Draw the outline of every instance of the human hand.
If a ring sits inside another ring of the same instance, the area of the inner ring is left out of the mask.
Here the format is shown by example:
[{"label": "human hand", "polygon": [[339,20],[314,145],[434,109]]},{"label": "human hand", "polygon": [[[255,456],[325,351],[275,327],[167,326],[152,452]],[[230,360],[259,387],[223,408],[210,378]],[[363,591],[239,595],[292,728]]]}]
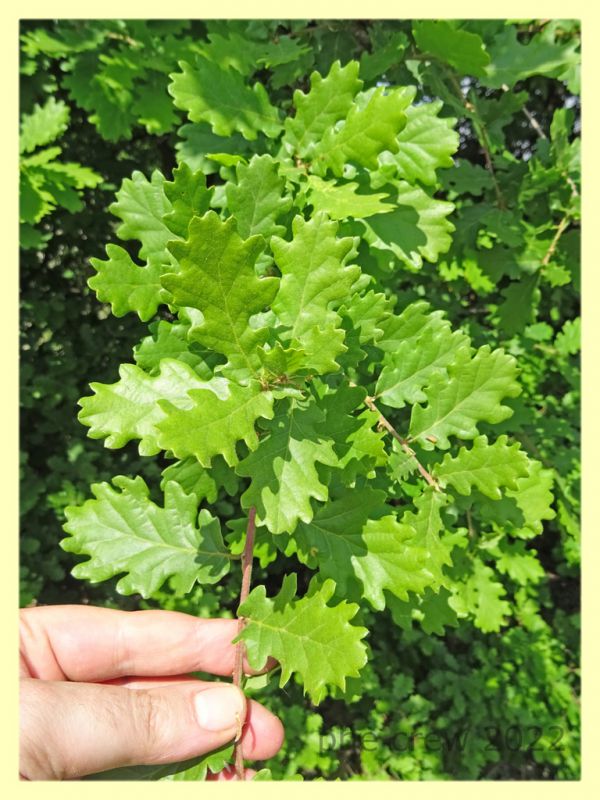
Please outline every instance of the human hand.
[{"label": "human hand", "polygon": [[[129,612],[88,606],[66,605],[22,609],[20,629],[21,710],[20,773],[25,780],[67,780],[118,767],[145,764],[166,764],[200,756],[234,740],[244,724],[240,745],[245,759],[264,759],[273,756],[281,747],[284,735],[282,723],[258,702],[246,700],[241,691],[230,683],[199,681],[185,673],[203,671],[224,677],[233,674],[235,646],[230,643],[237,633],[237,620],[199,619],[184,613],[154,610]],[[228,769],[214,778],[233,778],[233,771]],[[247,769],[246,778],[255,774]]]}]

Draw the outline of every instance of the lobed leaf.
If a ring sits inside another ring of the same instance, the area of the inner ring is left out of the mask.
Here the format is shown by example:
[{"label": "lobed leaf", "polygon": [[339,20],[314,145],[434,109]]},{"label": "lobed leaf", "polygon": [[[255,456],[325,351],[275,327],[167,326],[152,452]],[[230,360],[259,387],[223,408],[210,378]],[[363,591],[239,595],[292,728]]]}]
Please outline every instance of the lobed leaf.
[{"label": "lobed leaf", "polygon": [[529,461],[526,454],[521,450],[518,442],[508,445],[507,435],[501,435],[494,443],[488,444],[487,436],[476,437],[470,450],[462,446],[456,457],[446,454],[442,462],[435,467],[434,473],[442,486],[452,485],[460,494],[470,495],[473,486],[492,499],[498,499],[502,496],[501,487],[514,490],[518,488],[517,478],[529,476]]},{"label": "lobed leaf", "polygon": [[82,398],[79,402],[81,409],[77,418],[84,424],[90,427],[88,434],[89,438],[106,438],[105,447],[120,448],[133,439],[140,439],[139,449],[140,455],[153,455],[159,452],[157,423],[165,417],[165,411],[159,406],[159,401],[168,399],[177,408],[192,408],[194,403],[188,392],[192,389],[206,388],[206,392],[215,396],[227,396],[227,382],[222,378],[216,378],[209,382],[201,380],[196,372],[185,363],[172,359],[165,359],[160,362],[158,375],[151,376],[133,364],[122,364],[119,369],[120,380],[113,384],[90,383],[94,395]]},{"label": "lobed leaf", "polygon": [[334,606],[327,605],[335,592],[335,582],[327,579],[319,589],[315,584],[304,598],[296,598],[296,574],[285,576],[279,594],[273,599],[267,597],[265,585],[256,587],[238,610],[246,620],[246,626],[234,641],[243,640],[246,646],[248,662],[255,669],[262,669],[270,655],[281,664],[280,687],[287,683],[292,673],[297,673],[302,680],[305,691],[317,705],[326,696],[327,686],[337,686],[344,691],[347,678],[357,676],[367,660],[366,647],[362,640],[368,632],[365,628],[351,625],[350,620],[357,614],[358,606],[343,600]]},{"label": "lobed leaf", "polygon": [[328,488],[320,479],[316,463],[335,466],[338,460],[333,449],[331,440],[318,429],[324,417],[314,402],[302,403],[292,399],[282,404],[278,412],[266,426],[258,447],[237,465],[236,471],[239,475],[251,478],[250,485],[240,499],[244,508],[255,506],[257,510],[257,522],[266,526],[272,534],[293,533],[299,520],[309,522],[313,515],[310,499],[325,502],[328,498]]},{"label": "lobed leaf", "polygon": [[450,447],[449,436],[457,436],[464,439],[474,439],[477,435],[477,424],[484,421],[494,425],[511,416],[513,410],[501,403],[502,398],[517,396],[522,389],[516,381],[517,370],[515,359],[500,349],[491,351],[489,345],[484,345],[472,359],[468,350],[461,350],[454,363],[448,366],[448,376],[435,375],[424,392],[428,401],[425,406],[417,405],[413,407],[409,432],[411,440],[417,440],[424,449],[431,449],[435,446],[445,450]]},{"label": "lobed leaf", "polygon": [[94,484],[91,488],[96,498],[86,501],[81,507],[68,507],[65,511],[68,520],[63,529],[72,536],[61,541],[61,547],[68,552],[89,555],[89,559],[76,565],[72,572],[75,577],[96,583],[126,572],[117,584],[117,590],[123,594],[139,593],[146,598],[158,590],[168,577],[177,591],[189,592],[195,583],[215,584],[229,571],[231,558],[223,543],[218,520],[204,509],[198,515],[196,497],[185,493],[176,482],[168,482],[165,487],[165,504],[163,509],[149,499],[149,489],[141,477],[133,479],[118,475],[113,481],[117,491],[107,483]]},{"label": "lobed leaf", "polygon": [[235,222],[232,217],[223,222],[213,210],[191,220],[186,241],[171,242],[169,249],[179,264],[179,272],[167,273],[162,278],[162,284],[172,295],[172,302],[181,307],[192,307],[203,313],[203,324],[194,327],[190,333],[191,338],[229,358],[229,371],[239,379],[247,379],[255,375],[260,363],[256,349],[267,340],[268,328],[253,329],[249,323],[249,318],[271,304],[280,284],[276,278],[257,278],[253,265],[264,246],[264,239],[257,235],[244,241],[236,231]]},{"label": "lobed leaf", "polygon": [[221,67],[205,57],[198,56],[193,66],[184,61],[178,62],[182,72],[171,74],[171,83],[168,88],[174,99],[176,107],[186,111],[191,122],[209,122],[215,135],[228,137],[238,130],[246,140],[255,140],[260,132],[271,138],[277,137],[282,129],[277,109],[271,105],[266,91],[261,83],[255,83],[253,87],[248,86],[236,70]]}]

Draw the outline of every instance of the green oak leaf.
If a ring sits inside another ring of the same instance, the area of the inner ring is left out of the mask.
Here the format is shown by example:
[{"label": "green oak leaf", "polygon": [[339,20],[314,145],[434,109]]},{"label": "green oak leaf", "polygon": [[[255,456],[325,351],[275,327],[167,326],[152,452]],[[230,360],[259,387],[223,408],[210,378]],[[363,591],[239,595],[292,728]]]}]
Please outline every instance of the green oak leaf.
[{"label": "green oak leaf", "polygon": [[347,489],[335,499],[317,510],[311,521],[300,523],[294,535],[294,543],[299,559],[313,568],[317,567],[323,577],[335,579],[338,590],[344,595],[348,594],[350,581],[358,579],[362,585],[362,593],[375,609],[382,610],[385,606],[384,589],[402,599],[407,599],[409,590],[420,594],[432,581],[432,576],[427,567],[429,556],[424,547],[414,544],[415,530],[409,525],[399,522],[385,503],[385,493],[365,487],[364,489]]},{"label": "green oak leaf", "polygon": [[191,122],[208,122],[216,135],[226,137],[237,131],[247,140],[255,140],[260,132],[271,138],[277,137],[282,129],[277,109],[271,105],[266,91],[262,84],[258,82],[251,87],[245,83],[243,78],[236,70],[223,68],[206,58],[198,55],[193,66],[184,61],[179,62],[180,72],[170,75],[169,93],[173,96],[176,107],[186,111]]},{"label": "green oak leaf", "polygon": [[351,106],[342,128],[330,128],[326,131],[321,142],[315,149],[313,160],[313,171],[325,173],[329,168],[337,178],[343,175],[345,164],[351,163],[375,170],[378,165],[378,156],[384,149],[396,154],[399,148],[397,137],[406,124],[406,109],[410,101],[410,94],[404,89],[397,89],[386,92],[382,86],[365,93],[365,103],[356,102]]},{"label": "green oak leaf", "polygon": [[262,417],[268,419],[273,417],[273,396],[269,391],[263,391],[259,382],[254,380],[243,386],[233,383],[227,384],[227,394],[223,397],[208,389],[190,388],[185,407],[167,400],[158,401],[163,416],[157,426],[159,447],[170,451],[181,460],[193,455],[204,467],[210,467],[213,456],[222,455],[229,466],[234,466],[239,462],[235,444],[242,439],[252,452],[258,445],[258,437],[255,430],[255,422]]},{"label": "green oak leaf", "polygon": [[493,181],[490,172],[483,167],[464,159],[459,159],[454,161],[454,168],[447,171],[441,174],[440,179],[443,188],[454,192],[458,195],[469,194],[476,196],[481,196],[485,190],[493,189]]},{"label": "green oak leaf", "polygon": [[400,62],[408,44],[408,39],[405,33],[401,31],[396,31],[391,33],[389,39],[384,43],[378,43],[378,45],[371,53],[365,50],[361,53],[360,60],[360,74],[361,78],[367,81],[371,81],[381,79],[389,68],[394,66]]},{"label": "green oak leaf", "polygon": [[285,387],[289,377],[305,371],[306,354],[303,350],[296,348],[285,348],[278,340],[273,347],[259,347],[257,351],[262,365],[265,379],[269,382],[277,384],[281,387]]},{"label": "green oak leaf", "polygon": [[63,101],[58,101],[51,95],[42,107],[35,103],[32,113],[21,116],[21,122],[19,144],[19,153],[26,153],[31,152],[37,148],[52,142],[63,134],[68,126],[70,114],[69,107]]},{"label": "green oak leaf", "polygon": [[[339,225],[321,212],[308,221],[297,215],[292,222],[292,238],[291,243],[274,236],[270,241],[276,263],[282,274],[279,290],[271,305],[283,325],[287,326],[286,340],[297,341],[308,357],[313,354],[318,358],[318,363],[307,358],[308,365],[320,371],[328,360],[332,361],[343,349],[343,332],[339,331],[341,327],[341,318],[333,308],[347,298],[360,273],[360,267],[346,264],[356,253],[354,238],[347,237],[339,239],[335,236]],[[340,332],[337,339],[334,334],[336,330]]]},{"label": "green oak leaf", "polygon": [[[391,252],[394,256],[414,269],[420,268],[424,260],[435,263],[440,255],[449,249],[454,226],[447,218],[455,208],[452,203],[434,198],[418,186],[402,181],[395,181],[392,197],[397,207],[394,211],[386,214],[379,214],[361,222],[365,229],[364,238],[372,248]],[[373,188],[381,188],[378,180]],[[385,186],[392,192],[392,185]]]},{"label": "green oak leaf", "polygon": [[324,503],[328,498],[328,487],[321,481],[316,466],[317,462],[334,467],[338,461],[330,439],[318,430],[319,424],[323,422],[324,416],[314,402],[299,402],[292,399],[281,405],[277,414],[266,424],[258,447],[237,465],[236,471],[239,475],[251,478],[250,486],[241,497],[243,508],[256,507],[258,523],[266,526],[272,534],[293,533],[299,520],[309,522],[313,515],[311,498]]},{"label": "green oak leaf", "polygon": [[161,484],[163,491],[168,481],[176,481],[187,494],[194,494],[200,504],[205,500],[209,503],[214,503],[217,499],[219,490],[222,486],[229,495],[235,494],[239,483],[237,477],[221,456],[215,456],[210,469],[206,469],[195,458],[190,457],[172,464],[163,470]]},{"label": "green oak leaf", "polygon": [[151,256],[147,265],[143,268],[135,264],[125,249],[117,245],[109,244],[105,247],[108,258],[105,262],[93,257],[90,262],[96,271],[95,275],[88,280],[88,286],[94,290],[99,301],[110,303],[112,312],[116,317],[121,317],[130,312],[136,312],[141,321],[147,321],[156,314],[159,305],[165,302],[166,294],[160,282],[161,275],[168,267],[157,256]]},{"label": "green oak leaf", "polygon": [[543,520],[555,519],[556,513],[552,507],[553,499],[552,489],[554,481],[552,469],[544,468],[540,462],[531,460],[528,475],[517,479],[517,489],[506,489],[506,496],[514,499],[523,516],[522,526],[514,534],[528,539],[533,535],[540,535],[543,531]]},{"label": "green oak leaf", "polygon": [[166,247],[167,242],[175,237],[162,218],[171,210],[171,205],[164,192],[165,179],[158,170],[153,171],[150,182],[141,172],[135,170],[130,179],[125,179],[116,195],[117,200],[109,206],[109,211],[123,221],[116,231],[121,240],[137,239],[141,244],[139,255],[140,259],[147,260],[153,256],[170,261]]},{"label": "green oak leaf", "polygon": [[221,157],[227,154],[235,158],[241,153],[246,153],[249,145],[243,137],[238,133],[225,137],[217,136],[207,123],[199,124],[185,124],[178,129],[179,140],[175,146],[179,163],[185,163],[194,171],[199,169],[206,175],[214,174],[219,171],[219,160],[211,156],[218,153]]},{"label": "green oak leaf", "polygon": [[414,456],[404,450],[398,441],[395,438],[392,443],[392,451],[389,455],[387,465],[389,473],[394,480],[400,482],[408,478],[410,474],[416,472],[418,466]]},{"label": "green oak leaf", "polygon": [[19,214],[20,222],[35,224],[52,211],[55,207],[55,202],[53,197],[44,186],[44,180],[43,175],[32,173],[25,168],[21,168],[19,179]]},{"label": "green oak leaf", "polygon": [[367,629],[349,623],[356,614],[359,606],[343,600],[334,606],[327,605],[335,591],[335,582],[327,579],[319,589],[315,583],[310,587],[307,596],[296,598],[296,574],[285,576],[279,594],[273,599],[266,597],[266,586],[257,586],[238,610],[246,620],[246,626],[234,641],[242,640],[245,644],[249,663],[255,669],[262,669],[270,655],[281,664],[280,686],[284,686],[294,672],[301,678],[306,693],[316,705],[325,697],[329,686],[336,686],[345,691],[346,678],[358,676],[367,659],[366,646],[361,640],[367,635]]},{"label": "green oak leaf", "polygon": [[135,365],[123,363],[119,369],[120,380],[113,384],[90,383],[90,388],[94,391],[94,395],[82,398],[79,402],[81,409],[78,418],[83,424],[89,426],[88,436],[95,439],[106,438],[105,446],[109,448],[120,448],[133,439],[140,439],[139,449],[140,455],[153,455],[159,452],[156,424],[166,416],[157,401],[169,399],[176,408],[191,408],[195,404],[187,392],[192,389],[204,389],[214,397],[227,397],[227,382],[222,378],[215,378],[208,382],[201,380],[191,366],[173,359],[164,359],[160,362],[158,375],[151,376]]},{"label": "green oak leaf", "polygon": [[486,51],[484,43],[479,35],[455,27],[452,22],[444,20],[424,20],[413,23],[413,35],[418,47],[423,53],[431,55],[452,66],[460,73],[477,77],[484,77],[486,68],[490,63],[490,56]]},{"label": "green oak leaf", "polygon": [[485,633],[498,632],[505,622],[505,617],[511,613],[511,605],[502,598],[506,595],[506,591],[500,582],[494,580],[495,574],[491,568],[479,560],[474,560],[471,567],[472,571],[468,578],[463,582],[456,583],[453,587],[454,593],[450,602],[452,607],[459,615],[472,614],[476,626]]},{"label": "green oak leaf", "polygon": [[437,184],[436,170],[453,166],[452,156],[459,147],[459,135],[454,129],[457,120],[447,117],[439,117],[438,114],[443,105],[442,100],[410,106],[406,109],[407,124],[397,137],[399,146],[396,153],[385,152],[381,154],[379,160],[382,165],[394,164],[397,176],[411,183],[418,181],[429,186]]},{"label": "green oak leaf", "polygon": [[212,195],[212,189],[207,188],[204,173],[200,170],[193,172],[186,163],[181,163],[173,172],[173,181],[164,181],[163,190],[173,209],[163,217],[164,224],[174,233],[175,237],[186,238],[190,221],[195,216],[202,216],[208,211]]},{"label": "green oak leaf", "polygon": [[271,304],[279,286],[277,278],[257,278],[253,265],[264,246],[264,240],[260,235],[244,240],[238,235],[233,218],[222,221],[213,210],[201,217],[194,217],[190,223],[187,240],[170,242],[169,248],[179,264],[179,271],[162,276],[162,285],[170,292],[177,306],[199,309],[203,315],[203,323],[193,328],[189,336],[208,348],[223,354],[229,359],[228,370],[239,379],[254,375],[261,364],[255,349],[267,339],[268,328],[254,329],[249,324],[249,318]]},{"label": "green oak leaf", "polygon": [[424,449],[431,449],[435,446],[444,450],[450,447],[449,436],[457,436],[464,439],[474,439],[478,434],[477,422],[499,423],[512,415],[512,409],[501,403],[503,398],[516,397],[522,390],[516,381],[517,367],[515,359],[500,349],[491,351],[489,345],[483,345],[472,359],[468,350],[459,351],[456,360],[447,367],[448,375],[435,375],[424,392],[428,399],[427,404],[413,406],[409,431],[411,440],[417,440]]},{"label": "green oak leaf", "polygon": [[441,515],[441,511],[448,503],[448,496],[429,486],[414,499],[414,506],[418,510],[405,512],[401,519],[401,523],[413,529],[416,533],[411,543],[427,552],[426,568],[432,577],[432,588],[442,585],[446,580],[443,571],[445,565],[452,566],[450,548],[441,535],[445,527]]},{"label": "green oak leaf", "polygon": [[140,593],[145,599],[158,590],[167,578],[171,578],[173,588],[183,593],[189,592],[195,583],[215,584],[229,571],[231,556],[224,545],[218,520],[204,509],[198,514],[196,497],[185,493],[176,482],[168,482],[165,487],[165,504],[163,509],[150,500],[148,487],[140,476],[133,479],[118,475],[112,482],[121,492],[106,483],[92,484],[94,497],[79,507],[68,507],[65,511],[67,521],[63,528],[71,537],[61,540],[61,547],[68,552],[89,555],[89,560],[77,564],[71,572],[75,577],[96,583],[126,572],[117,584],[117,591],[123,594]]},{"label": "green oak leaf", "polygon": [[393,355],[405,340],[411,339],[414,347],[418,338],[422,337],[430,327],[437,334],[442,335],[444,330],[449,330],[449,324],[443,317],[443,312],[439,310],[431,311],[428,303],[422,300],[418,300],[406,306],[400,314],[391,314],[380,321],[379,325],[383,332],[383,336],[378,339],[377,346],[386,353]]},{"label": "green oak leaf", "polygon": [[[99,69],[98,57],[97,53],[84,53],[73,60],[70,70],[62,80],[62,84],[76,104],[88,112],[87,117],[90,123],[96,127],[103,139],[114,142],[120,139],[131,139],[132,127],[137,121],[132,112],[134,98],[131,89],[131,84],[127,85],[127,73],[133,70],[139,75],[140,71],[139,66],[135,67],[130,61],[128,66],[123,61],[119,64],[106,65],[108,69]],[[110,57],[104,54],[105,59]],[[112,65],[112,74],[109,73]]]},{"label": "green oak leaf", "polygon": [[315,213],[324,212],[333,220],[342,220],[349,217],[364,218],[377,214],[392,211],[395,206],[387,202],[388,196],[384,193],[357,194],[359,186],[355,181],[341,184],[330,180],[324,180],[315,175],[309,175],[308,180],[308,199],[313,208]]},{"label": "green oak leaf", "polygon": [[150,374],[155,374],[160,368],[160,362],[164,359],[173,359],[191,366],[201,378],[208,381],[213,373],[206,360],[207,355],[198,343],[189,341],[188,336],[191,325],[187,322],[179,322],[171,323],[164,320],[158,320],[149,326],[152,335],[143,338],[134,349],[134,360],[139,367]]},{"label": "green oak leaf", "polygon": [[427,587],[421,601],[419,608],[419,621],[423,629],[428,635],[435,634],[445,636],[445,629],[447,626],[458,627],[458,622],[456,613],[449,603],[451,596],[450,592],[444,587],[440,587],[437,593]]},{"label": "green oak leaf", "polygon": [[560,332],[555,336],[554,345],[559,354],[564,357],[575,355],[581,350],[581,318],[577,317],[571,320],[566,320]]},{"label": "green oak leaf", "polygon": [[483,84],[492,88],[501,88],[504,84],[511,88],[518,82],[536,74],[542,74],[547,77],[557,77],[569,67],[579,62],[578,43],[576,39],[565,43],[552,41],[543,32],[533,36],[527,44],[521,44],[517,37],[517,28],[512,25],[506,25],[503,31],[495,36],[489,47],[491,62],[487,67],[485,76],[481,76]]},{"label": "green oak leaf", "polygon": [[261,156],[254,155],[248,164],[240,163],[236,167],[237,184],[227,183],[226,188],[227,207],[236,220],[238,233],[245,239],[257,234],[263,235],[267,239],[273,235],[282,236],[285,232],[285,226],[277,224],[276,220],[290,210],[292,198],[283,196],[285,192],[285,179],[279,176],[277,163],[272,156],[266,154]]},{"label": "green oak leaf", "polygon": [[296,110],[295,116],[286,118],[284,141],[294,155],[311,162],[315,152],[324,136],[339,121],[345,119],[352,106],[355,96],[362,86],[362,81],[358,80],[359,63],[352,60],[342,68],[339,61],[335,61],[331,66],[329,73],[324,79],[318,72],[313,72],[310,77],[311,88],[307,95],[298,89],[294,92],[293,103]]},{"label": "green oak leaf", "polygon": [[202,47],[202,53],[216,63],[224,67],[232,67],[243,75],[250,75],[262,66],[269,68],[294,61],[305,53],[310,51],[306,45],[288,36],[278,36],[276,42],[266,41],[259,42],[248,38],[233,31],[228,31],[226,37],[214,32],[208,33],[209,45]]},{"label": "green oak leaf", "polygon": [[536,551],[525,547],[525,542],[521,541],[511,543],[503,541],[494,553],[497,557],[496,565],[501,574],[507,574],[511,579],[520,584],[537,583],[546,577],[546,572],[536,556]]},{"label": "green oak leaf", "polygon": [[357,293],[352,296],[347,306],[343,308],[343,312],[352,322],[353,328],[359,332],[359,344],[378,342],[384,334],[383,325],[390,317],[396,299],[388,297],[383,293],[370,290],[365,293]]},{"label": "green oak leaf", "polygon": [[402,341],[394,353],[386,356],[385,363],[376,385],[376,398],[391,407],[401,408],[405,405],[426,402],[427,398],[424,390],[436,375],[442,377],[447,374],[447,367],[463,353],[470,353],[469,337],[459,331],[452,331],[448,322],[442,326],[428,326],[417,339],[407,338]]},{"label": "green oak leaf", "polygon": [[472,486],[491,499],[500,499],[502,495],[501,488],[518,489],[517,478],[529,476],[529,461],[527,455],[521,450],[518,442],[508,445],[508,437],[502,434],[493,444],[488,444],[487,436],[483,435],[475,439],[471,448],[461,447],[456,457],[446,453],[442,462],[435,467],[434,474],[443,487],[450,485],[461,494],[470,496]]},{"label": "green oak leaf", "polygon": [[179,121],[179,117],[167,92],[167,82],[165,76],[156,74],[149,79],[136,87],[136,100],[131,109],[140,125],[144,126],[149,134],[160,135],[169,133],[175,128]]}]

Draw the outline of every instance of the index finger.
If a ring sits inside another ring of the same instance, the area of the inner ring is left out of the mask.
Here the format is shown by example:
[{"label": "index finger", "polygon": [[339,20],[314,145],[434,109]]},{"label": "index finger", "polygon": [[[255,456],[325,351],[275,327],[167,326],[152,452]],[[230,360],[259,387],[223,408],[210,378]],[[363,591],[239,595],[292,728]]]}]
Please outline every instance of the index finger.
[{"label": "index finger", "polygon": [[[125,611],[89,606],[63,605],[29,608],[21,610],[21,655],[26,673],[33,677],[49,680],[98,681],[127,676],[166,676],[197,671],[203,671],[221,676],[232,675],[236,648],[231,642],[238,632],[238,621],[234,619],[202,619],[180,612],[156,610]],[[252,673],[245,662],[245,672]]]}]

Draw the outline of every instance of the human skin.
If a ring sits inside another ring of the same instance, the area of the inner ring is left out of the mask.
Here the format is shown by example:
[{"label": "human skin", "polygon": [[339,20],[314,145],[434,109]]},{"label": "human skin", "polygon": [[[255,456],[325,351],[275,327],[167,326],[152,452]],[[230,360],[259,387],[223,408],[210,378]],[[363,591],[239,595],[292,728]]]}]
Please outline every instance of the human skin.
[{"label": "human skin", "polygon": [[[88,606],[64,605],[22,609],[20,625],[20,775],[23,780],[67,780],[118,767],[143,764],[165,764],[200,756],[232,741],[241,734],[241,746],[245,759],[260,760],[272,757],[280,749],[285,734],[279,719],[256,701],[247,701],[241,691],[230,683],[197,680],[188,673],[200,671],[227,678],[233,673],[235,646],[230,643],[237,633],[237,620],[201,619],[178,612],[154,610],[129,612]],[[233,779],[231,768],[209,779]],[[251,778],[255,771],[246,770],[246,778]],[[253,674],[245,662],[246,674]]]}]

